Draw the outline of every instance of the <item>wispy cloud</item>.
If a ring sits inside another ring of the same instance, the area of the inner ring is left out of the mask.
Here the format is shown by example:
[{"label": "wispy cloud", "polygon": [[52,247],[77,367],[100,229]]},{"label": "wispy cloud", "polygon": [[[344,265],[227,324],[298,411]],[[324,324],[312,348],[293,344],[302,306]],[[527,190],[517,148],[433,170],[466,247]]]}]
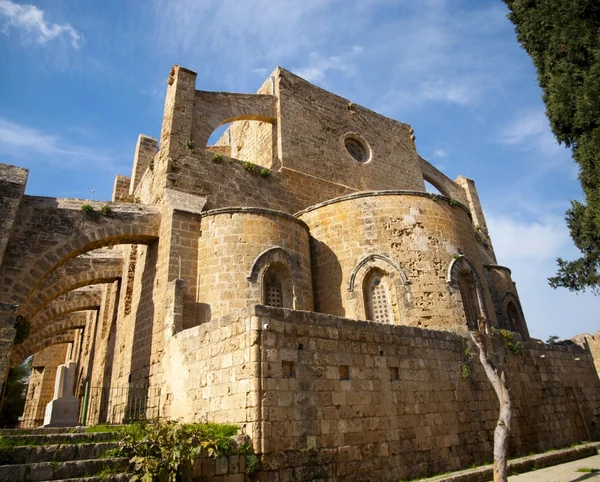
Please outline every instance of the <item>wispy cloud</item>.
[{"label": "wispy cloud", "polygon": [[25,36],[30,37],[37,42],[43,44],[58,37],[65,35],[70,38],[71,44],[75,49],[79,48],[83,38],[82,34],[69,24],[60,24],[47,22],[44,17],[44,12],[33,5],[24,5],[15,3],[10,0],[0,0],[0,16],[5,18],[1,26],[2,32],[8,35],[12,27],[22,32]]},{"label": "wispy cloud", "polygon": [[446,157],[447,154],[444,149],[438,148],[439,149],[435,149],[432,155],[432,157],[443,158],[441,157]]},{"label": "wispy cloud", "polygon": [[91,162],[107,169],[114,169],[118,166],[114,157],[107,153],[89,146],[75,143],[63,139],[59,136],[33,127],[13,122],[0,117],[0,148],[6,156],[14,158],[40,158],[65,167],[73,167]]},{"label": "wispy cloud", "polygon": [[310,82],[317,83],[321,82],[329,71],[339,71],[346,74],[350,74],[355,72],[355,66],[356,58],[365,50],[360,46],[354,45],[350,51],[341,55],[326,57],[316,52],[311,52],[306,66],[293,69],[296,74]]},{"label": "wispy cloud", "polygon": [[559,145],[550,130],[548,120],[543,110],[523,111],[500,131],[499,141],[505,145],[517,146],[529,150],[534,150],[546,157],[550,157],[559,154],[564,154],[565,148]]}]

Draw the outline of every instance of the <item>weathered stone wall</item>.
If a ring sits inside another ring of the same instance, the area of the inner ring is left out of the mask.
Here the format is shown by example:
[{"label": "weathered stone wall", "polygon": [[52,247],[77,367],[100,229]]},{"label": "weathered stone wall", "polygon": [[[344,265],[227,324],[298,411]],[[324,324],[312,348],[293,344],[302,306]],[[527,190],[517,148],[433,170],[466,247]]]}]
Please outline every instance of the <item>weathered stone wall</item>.
[{"label": "weathered stone wall", "polygon": [[[485,265],[484,271],[492,300],[499,328],[515,331],[519,333],[523,339],[529,339],[529,334],[519,299],[515,283],[512,281],[510,269],[503,266],[493,265]],[[512,301],[516,307],[516,313],[509,314],[507,310],[508,303]],[[510,318],[512,314],[515,319]]]},{"label": "weathered stone wall", "polygon": [[226,131],[217,142],[215,146],[206,147],[212,152],[216,152],[215,147],[219,148],[228,147],[228,152],[218,152],[242,161],[251,162],[262,167],[272,169],[274,166],[279,167],[273,160],[274,147],[274,132],[275,128],[273,124],[266,122],[248,120],[232,122]]},{"label": "weathered stone wall", "polygon": [[593,357],[595,366],[597,371],[600,377],[600,331],[596,331],[593,335],[588,334],[578,335],[572,339],[573,341],[582,347]]},{"label": "weathered stone wall", "polygon": [[164,402],[164,415],[169,418],[181,418],[186,421],[195,421],[239,424],[246,433],[252,434],[260,415],[258,411],[259,402],[256,395],[257,371],[256,351],[252,349],[256,342],[245,318],[247,311],[243,310],[182,331],[173,336],[167,336],[166,347],[170,356],[164,360],[164,381],[162,395]]},{"label": "weathered stone wall", "polygon": [[[261,333],[262,386],[263,450],[267,455],[267,468],[289,478],[296,467],[313,465],[313,477],[318,473],[338,476],[338,480],[378,480],[405,479],[461,468],[491,460],[494,428],[497,420],[498,402],[492,388],[475,356],[476,349],[469,339],[454,333],[409,327],[360,322],[317,314],[257,307],[258,327],[269,327]],[[512,354],[501,339],[492,343],[494,360],[499,363],[506,359],[514,413],[510,452],[515,455],[537,452],[600,436],[600,382],[592,369],[590,357],[581,349],[531,343],[524,344],[523,356]],[[284,364],[294,365],[285,377]],[[313,451],[312,462],[301,454]]]},{"label": "weathered stone wall", "polygon": [[[283,300],[291,309],[312,310],[311,266],[308,229],[304,223],[289,215],[272,211],[245,208],[209,211],[202,218],[198,244],[198,301],[205,312],[200,317],[201,322],[216,318],[238,309],[265,302],[262,277],[270,262],[275,261],[285,269],[289,278],[288,286],[283,286],[283,296],[289,298]],[[266,251],[278,247],[271,255]]]},{"label": "weathered stone wall", "polygon": [[56,374],[58,366],[65,363],[68,347],[67,343],[53,345],[45,348],[35,354],[32,361],[32,371],[26,397],[26,403],[23,415],[23,427],[36,427],[42,425],[47,404],[53,399]]},{"label": "weathered stone wall", "polygon": [[[275,94],[279,101],[278,138],[281,159],[283,167],[358,190],[391,189],[406,189],[425,192],[419,157],[412,140],[409,125],[387,118],[361,106],[353,104],[348,100],[325,91],[279,67],[273,74],[275,79]],[[359,163],[344,148],[344,138],[351,133],[358,135],[367,144],[370,151],[369,162]]]},{"label": "weathered stone wall", "polygon": [[17,212],[24,194],[28,173],[26,169],[0,163],[0,191],[2,195],[0,199],[0,266],[4,258],[4,254],[10,238],[16,218]]},{"label": "weathered stone wall", "polygon": [[121,175],[116,175],[113,187],[112,202],[133,202],[133,196],[130,195],[131,182],[131,178]]},{"label": "weathered stone wall", "polygon": [[[429,327],[467,327],[459,291],[449,286],[446,280],[450,263],[460,253],[470,259],[483,279],[483,269],[468,212],[461,206],[451,206],[446,198],[417,193],[385,192],[347,196],[301,212],[299,217],[309,225],[312,238],[311,247],[316,311],[356,319],[365,319],[364,288],[361,281],[361,273],[371,267],[379,267],[394,280],[391,300],[396,324]],[[489,321],[495,323],[494,311],[488,294],[484,299]],[[377,259],[369,260],[372,255],[383,255],[390,263],[377,266]]]}]

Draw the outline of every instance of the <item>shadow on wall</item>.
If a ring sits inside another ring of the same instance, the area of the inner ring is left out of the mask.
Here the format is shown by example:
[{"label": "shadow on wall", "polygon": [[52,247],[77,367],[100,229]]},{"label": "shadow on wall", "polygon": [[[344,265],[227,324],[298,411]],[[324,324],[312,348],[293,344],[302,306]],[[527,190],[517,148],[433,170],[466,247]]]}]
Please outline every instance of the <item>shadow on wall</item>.
[{"label": "shadow on wall", "polygon": [[[146,249],[143,271],[141,275],[142,287],[135,317],[133,334],[129,385],[135,384],[138,390],[134,395],[130,389],[128,393],[129,398],[125,408],[127,413],[131,413],[130,406],[140,400],[148,400],[148,393],[151,355],[154,345],[153,341],[154,311],[155,305],[153,292],[155,284],[157,260],[158,256],[158,241],[153,241]],[[144,389],[147,393],[141,393]]]},{"label": "shadow on wall", "polygon": [[[343,305],[341,293],[344,288],[344,283],[342,271],[340,263],[336,255],[326,244],[311,237],[310,241],[314,298],[314,311],[320,313],[328,314],[343,317],[347,314]],[[327,284],[323,286],[323,280],[327,280]]]}]

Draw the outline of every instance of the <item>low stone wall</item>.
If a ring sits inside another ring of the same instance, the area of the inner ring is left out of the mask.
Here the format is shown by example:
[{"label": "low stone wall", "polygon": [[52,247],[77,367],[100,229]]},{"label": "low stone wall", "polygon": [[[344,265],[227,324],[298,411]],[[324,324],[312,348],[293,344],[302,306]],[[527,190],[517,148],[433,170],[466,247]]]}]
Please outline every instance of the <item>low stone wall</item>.
[{"label": "low stone wall", "polygon": [[247,465],[246,455],[231,455],[219,457],[215,459],[211,458],[200,459],[195,463],[192,477],[198,477],[202,480],[217,482],[244,482],[250,480],[246,473]]},{"label": "low stone wall", "polygon": [[[466,336],[450,332],[354,321],[326,315],[256,306],[256,312],[262,332],[262,388],[259,394],[261,400],[263,449],[266,469],[276,481],[295,476],[304,481],[320,475],[341,480],[375,480],[408,479],[462,468],[491,461],[494,429],[498,414],[498,400],[476,357],[476,348]],[[521,355],[513,353],[501,337],[487,340],[495,363],[505,363],[513,404],[513,428],[509,451],[514,456],[561,447],[583,440],[594,440],[600,438],[600,384],[589,355],[577,346],[565,347],[525,342]]]}]

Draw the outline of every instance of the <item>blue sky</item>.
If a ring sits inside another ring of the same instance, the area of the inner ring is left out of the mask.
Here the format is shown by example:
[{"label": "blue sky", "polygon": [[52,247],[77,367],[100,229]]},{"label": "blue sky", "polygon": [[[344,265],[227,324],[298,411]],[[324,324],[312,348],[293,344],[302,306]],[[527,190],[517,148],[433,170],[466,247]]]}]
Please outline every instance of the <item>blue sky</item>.
[{"label": "blue sky", "polygon": [[454,179],[459,173],[476,181],[500,264],[511,267],[532,336],[544,339],[553,334],[562,338],[599,329],[600,298],[588,293],[579,295],[549,288],[545,279],[555,273],[555,257],[576,257],[563,219],[570,199],[581,199],[576,167],[568,151],[556,144],[548,126],[534,69],[528,56],[519,46],[501,0],[303,0],[151,0],[137,1],[105,0],[98,2],[75,0],[0,0],[0,142],[1,162],[30,168],[27,194],[86,198],[109,199],[115,174],[128,174],[138,133],[159,137],[167,75],[172,65],[179,64],[198,72],[197,89],[253,92],[278,64],[318,85],[383,114],[414,126],[419,153]]}]

